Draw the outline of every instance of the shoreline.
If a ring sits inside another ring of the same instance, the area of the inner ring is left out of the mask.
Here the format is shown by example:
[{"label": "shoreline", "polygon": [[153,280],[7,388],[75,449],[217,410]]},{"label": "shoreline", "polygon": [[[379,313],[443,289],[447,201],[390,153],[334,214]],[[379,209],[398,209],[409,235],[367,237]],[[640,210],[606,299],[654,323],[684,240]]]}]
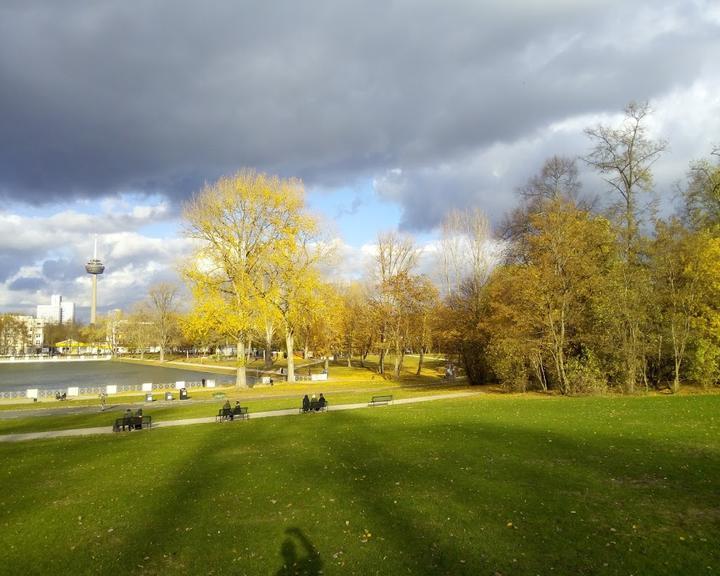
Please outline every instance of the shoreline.
[{"label": "shoreline", "polygon": [[12,364],[21,363],[25,364],[30,363],[49,363],[80,362],[91,362],[108,361],[112,360],[112,356],[99,356],[81,355],[79,356],[64,356],[42,357],[34,357],[28,356],[4,358],[0,358],[0,364]]}]

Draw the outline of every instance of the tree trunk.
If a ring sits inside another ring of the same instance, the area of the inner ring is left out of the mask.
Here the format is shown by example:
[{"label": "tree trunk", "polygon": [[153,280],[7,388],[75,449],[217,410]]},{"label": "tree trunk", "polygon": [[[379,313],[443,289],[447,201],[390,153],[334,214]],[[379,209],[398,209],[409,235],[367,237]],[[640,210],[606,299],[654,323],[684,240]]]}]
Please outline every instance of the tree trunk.
[{"label": "tree trunk", "polygon": [[164,347],[161,346],[160,349],[160,356],[159,360],[160,362],[164,362]]},{"label": "tree trunk", "polygon": [[237,361],[236,387],[241,388],[247,388],[246,366],[245,345],[242,339],[239,339],[237,343],[237,349],[236,353]]},{"label": "tree trunk", "polygon": [[269,369],[272,365],[272,344],[271,340],[265,342],[264,357],[264,368]]},{"label": "tree trunk", "polygon": [[424,346],[421,346],[419,355],[418,368],[416,372],[416,375],[420,376],[423,367],[424,357]]},{"label": "tree trunk", "polygon": [[325,359],[324,367],[326,374],[329,372],[329,358],[327,355]]},{"label": "tree trunk", "polygon": [[286,340],[287,362],[288,373],[287,376],[287,382],[291,383],[295,382],[294,352],[294,335],[291,329],[286,329]]},{"label": "tree trunk", "polygon": [[681,357],[679,351],[678,336],[677,338],[676,331],[674,321],[671,321],[671,332],[673,345],[674,357],[674,376],[673,383],[671,389],[672,393],[674,394],[678,392],[680,387],[680,381],[679,377],[681,364]]},{"label": "tree trunk", "polygon": [[351,345],[348,352],[347,362],[347,366],[348,368],[352,368],[352,354],[353,350]]}]

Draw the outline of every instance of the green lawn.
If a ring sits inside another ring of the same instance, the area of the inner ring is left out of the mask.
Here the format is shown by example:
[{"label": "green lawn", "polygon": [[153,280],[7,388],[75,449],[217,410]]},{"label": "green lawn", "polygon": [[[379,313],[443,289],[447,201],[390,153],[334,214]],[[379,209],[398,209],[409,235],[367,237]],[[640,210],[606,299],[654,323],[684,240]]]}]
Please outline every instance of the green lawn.
[{"label": "green lawn", "polygon": [[[504,575],[565,574],[716,574],[720,569],[720,396],[605,398],[540,398],[485,395],[468,399],[225,424],[193,426],[95,437],[0,444],[0,565],[3,574],[339,574]],[[296,570],[283,570],[284,559],[297,561]]]},{"label": "green lawn", "polygon": [[374,394],[392,394],[395,399],[468,391],[472,388],[465,386],[448,386],[434,387],[422,386],[408,387],[392,386],[381,380],[376,382],[366,382],[356,387],[326,385],[322,388],[300,384],[266,388],[259,391],[230,389],[219,389],[227,397],[215,401],[207,391],[191,390],[191,399],[200,398],[199,402],[183,402],[178,400],[171,402],[146,403],[137,397],[124,397],[120,403],[114,402],[102,413],[96,403],[90,412],[85,410],[77,413],[56,414],[49,410],[39,410],[32,414],[22,414],[13,418],[0,418],[0,434],[7,434],[111,426],[116,418],[122,417],[127,406],[142,408],[145,415],[152,416],[153,424],[163,421],[216,416],[227,398],[234,405],[236,400],[249,408],[250,415],[256,412],[300,408],[303,394],[318,394],[321,390],[332,405],[369,402]]}]

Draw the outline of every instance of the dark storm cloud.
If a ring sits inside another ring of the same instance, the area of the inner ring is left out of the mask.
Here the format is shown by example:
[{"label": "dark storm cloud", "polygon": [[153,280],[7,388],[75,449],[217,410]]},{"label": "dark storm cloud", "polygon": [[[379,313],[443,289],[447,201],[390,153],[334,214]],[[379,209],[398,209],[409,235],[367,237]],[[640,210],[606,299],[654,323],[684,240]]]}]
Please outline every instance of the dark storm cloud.
[{"label": "dark storm cloud", "polygon": [[[180,197],[222,173],[246,166],[303,177],[309,184],[338,185],[364,177],[376,177],[395,167],[435,177],[414,182],[418,194],[431,201],[458,176],[440,182],[437,167],[498,142],[510,142],[572,114],[620,110],[629,99],[647,99],[691,82],[717,50],[718,25],[704,17],[707,2],[554,1],[541,3],[516,1],[396,2],[213,2],[48,2],[4,2],[0,17],[0,195],[35,203],[72,196],[99,196],[123,191],[158,192]],[[420,229],[435,221],[398,196],[405,209],[405,226]],[[456,188],[457,203],[465,191],[484,198],[489,193],[484,182],[467,183]],[[486,203],[504,208],[510,195]]]},{"label": "dark storm cloud", "polygon": [[8,289],[14,291],[35,291],[40,290],[46,287],[46,283],[43,278],[33,277],[21,277],[14,280],[8,285]]},{"label": "dark storm cloud", "polygon": [[67,259],[58,259],[56,260],[47,260],[43,262],[42,267],[43,276],[51,280],[69,280],[81,275],[82,270],[81,269],[77,262],[72,262]]},{"label": "dark storm cloud", "polygon": [[19,251],[2,251],[0,254],[0,282],[4,282],[22,267],[23,264],[27,262],[27,258]]}]

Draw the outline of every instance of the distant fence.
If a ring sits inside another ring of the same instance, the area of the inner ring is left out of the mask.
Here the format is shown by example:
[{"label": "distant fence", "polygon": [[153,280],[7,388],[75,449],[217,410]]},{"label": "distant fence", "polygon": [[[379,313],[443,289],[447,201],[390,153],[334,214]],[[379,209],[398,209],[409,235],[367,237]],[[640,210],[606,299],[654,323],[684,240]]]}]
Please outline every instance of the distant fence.
[{"label": "distant fence", "polygon": [[[116,393],[107,395],[109,396],[129,392],[149,392],[143,389],[144,384],[110,384],[99,386],[86,386],[82,387],[78,386],[78,396],[88,396],[99,395],[103,393],[107,393],[108,385],[116,387]],[[37,390],[37,398],[54,398],[58,395],[67,394],[69,389],[67,388],[30,388],[29,390]],[[28,390],[18,390],[0,391],[0,399],[21,399],[28,398]],[[176,389],[177,382],[171,382],[169,383],[151,383],[151,390],[163,390]],[[200,388],[204,385],[202,380],[200,381],[184,381],[184,388]],[[227,381],[221,381],[224,385]]]},{"label": "distant fence", "polygon": [[70,362],[93,361],[111,360],[112,356],[108,354],[84,354],[80,355],[57,355],[53,356],[47,355],[30,355],[0,356],[0,363],[26,363],[49,362]]}]

